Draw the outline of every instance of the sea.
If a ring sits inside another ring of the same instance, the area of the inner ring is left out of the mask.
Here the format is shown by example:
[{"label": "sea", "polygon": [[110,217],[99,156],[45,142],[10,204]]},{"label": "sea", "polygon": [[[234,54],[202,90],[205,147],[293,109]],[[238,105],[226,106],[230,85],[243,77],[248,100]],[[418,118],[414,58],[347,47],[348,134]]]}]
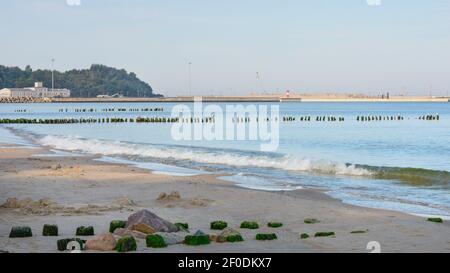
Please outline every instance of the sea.
[{"label": "sea", "polygon": [[[0,124],[0,143],[13,143],[30,147],[43,146],[49,147],[55,156],[97,154],[101,161],[127,164],[161,173],[184,176],[212,173],[217,174],[220,179],[233,182],[238,186],[262,191],[290,191],[305,188],[319,189],[347,204],[398,211],[416,215],[450,218],[450,103],[437,102],[291,102],[223,103],[203,103],[203,107],[210,105],[218,106],[226,113],[229,105],[277,107],[279,111],[279,137],[277,149],[270,151],[261,150],[261,139],[251,139],[235,140],[177,139],[173,137],[173,127],[177,123],[157,122],[145,122],[46,124]],[[128,102],[124,103],[56,103],[0,104],[0,119],[95,119],[118,118],[126,119],[171,117],[173,109],[182,105],[194,110],[193,103]],[[290,121],[283,121],[283,117],[289,117]],[[368,117],[363,122],[358,117]],[[428,115],[434,119],[421,118]]]}]

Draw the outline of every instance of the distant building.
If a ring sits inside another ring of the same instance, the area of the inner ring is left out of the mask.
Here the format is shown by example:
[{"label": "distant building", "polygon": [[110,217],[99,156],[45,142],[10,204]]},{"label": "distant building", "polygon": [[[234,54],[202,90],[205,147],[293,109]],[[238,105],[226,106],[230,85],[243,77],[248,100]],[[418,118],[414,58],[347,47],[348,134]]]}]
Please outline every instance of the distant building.
[{"label": "distant building", "polygon": [[42,82],[36,82],[34,87],[18,88],[5,88],[0,90],[0,97],[13,98],[21,97],[30,98],[42,98],[65,97],[70,97],[70,90],[66,89],[49,89],[43,86]]}]

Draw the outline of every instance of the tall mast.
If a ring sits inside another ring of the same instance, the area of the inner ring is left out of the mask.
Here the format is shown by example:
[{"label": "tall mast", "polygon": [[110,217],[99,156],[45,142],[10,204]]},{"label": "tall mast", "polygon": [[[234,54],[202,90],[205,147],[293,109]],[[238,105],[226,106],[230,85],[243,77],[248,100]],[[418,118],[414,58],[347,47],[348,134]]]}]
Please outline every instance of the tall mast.
[{"label": "tall mast", "polygon": [[54,63],[55,59],[53,58],[51,59],[52,63],[52,91],[54,91]]}]

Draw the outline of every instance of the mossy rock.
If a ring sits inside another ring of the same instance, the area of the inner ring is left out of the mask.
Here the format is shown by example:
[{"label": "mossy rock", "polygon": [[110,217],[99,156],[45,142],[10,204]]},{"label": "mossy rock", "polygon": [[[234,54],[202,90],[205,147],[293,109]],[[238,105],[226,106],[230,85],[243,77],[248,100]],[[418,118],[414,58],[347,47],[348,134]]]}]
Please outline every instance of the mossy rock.
[{"label": "mossy rock", "polygon": [[283,226],[284,225],[280,222],[270,222],[266,225],[268,225],[268,227],[274,228],[278,228]]},{"label": "mossy rock", "polygon": [[443,219],[441,218],[428,218],[427,221],[437,223],[443,223]]},{"label": "mossy rock", "polygon": [[56,225],[52,225],[46,224],[43,226],[43,230],[42,235],[45,236],[58,236],[58,226]]},{"label": "mossy rock", "polygon": [[257,222],[245,221],[241,223],[240,228],[245,229],[258,229],[259,227],[258,223]]},{"label": "mossy rock", "polygon": [[226,241],[229,242],[233,243],[236,242],[240,242],[244,241],[243,237],[239,234],[232,234],[234,235],[230,235],[226,237]]},{"label": "mossy rock", "polygon": [[12,227],[12,228],[9,235],[10,238],[19,238],[32,237],[32,231],[30,227],[24,226],[19,226],[15,227]]},{"label": "mossy rock", "polygon": [[70,243],[68,242],[74,241],[78,242],[80,245],[80,250],[82,250],[84,249],[84,245],[86,242],[87,241],[77,238],[65,238],[67,239],[63,239],[57,240],[57,249],[60,251],[66,251],[67,249],[67,245]]},{"label": "mossy rock", "polygon": [[300,239],[308,239],[310,237],[309,234],[305,233],[303,233],[300,235]]},{"label": "mossy rock", "polygon": [[184,223],[178,222],[176,224],[175,222],[175,227],[176,225],[179,229],[180,230],[188,230],[189,228],[189,227],[188,223]]},{"label": "mossy rock", "polygon": [[112,233],[114,233],[115,229],[120,228],[125,228],[127,221],[119,220],[114,220],[110,222],[109,232]]},{"label": "mossy rock", "polygon": [[326,237],[335,236],[335,233],[333,232],[316,232],[314,236],[315,237]]},{"label": "mossy rock", "polygon": [[215,230],[222,230],[226,228],[228,226],[226,222],[224,221],[215,221],[210,223],[210,229]]},{"label": "mossy rock", "polygon": [[266,234],[258,233],[255,238],[257,239],[255,240],[276,240],[277,238],[276,234],[272,233]]},{"label": "mossy rock", "polygon": [[151,234],[146,237],[146,243],[147,247],[156,248],[162,248],[167,247],[167,245],[162,236],[157,234]]},{"label": "mossy rock", "polygon": [[184,244],[192,246],[203,245],[209,244],[210,242],[209,236],[205,234],[201,234],[199,235],[189,235],[185,236]]},{"label": "mossy rock", "polygon": [[123,252],[136,251],[137,247],[136,241],[134,237],[132,236],[124,236],[117,241],[115,249],[118,252]]},{"label": "mossy rock", "polygon": [[94,230],[93,226],[81,226],[76,229],[76,236],[93,236],[94,234]]},{"label": "mossy rock", "polygon": [[368,230],[354,230],[356,231],[352,231],[349,233],[354,234],[363,234],[368,232]]},{"label": "mossy rock", "polygon": [[320,222],[319,220],[312,218],[307,218],[309,219],[305,219],[304,222],[306,224],[315,224]]}]

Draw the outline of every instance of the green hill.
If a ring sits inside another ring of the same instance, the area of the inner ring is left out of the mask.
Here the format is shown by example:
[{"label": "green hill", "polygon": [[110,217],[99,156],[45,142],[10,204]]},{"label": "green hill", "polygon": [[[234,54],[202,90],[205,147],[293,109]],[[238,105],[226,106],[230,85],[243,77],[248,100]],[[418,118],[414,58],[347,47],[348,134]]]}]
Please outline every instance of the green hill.
[{"label": "green hill", "polygon": [[[128,97],[153,97],[161,95],[154,94],[150,85],[143,81],[139,80],[135,74],[131,72],[129,73],[123,69],[118,69],[98,64],[94,64],[88,69],[84,69],[78,70],[76,69],[63,72],[54,71],[55,84],[55,88],[67,88],[71,90],[71,97],[95,97],[98,95],[112,95],[118,93]],[[34,82],[43,82],[44,86],[51,87],[51,70],[37,70],[33,71],[29,65],[23,70],[18,67],[8,67],[0,65],[0,88],[17,88],[34,86]]]}]

